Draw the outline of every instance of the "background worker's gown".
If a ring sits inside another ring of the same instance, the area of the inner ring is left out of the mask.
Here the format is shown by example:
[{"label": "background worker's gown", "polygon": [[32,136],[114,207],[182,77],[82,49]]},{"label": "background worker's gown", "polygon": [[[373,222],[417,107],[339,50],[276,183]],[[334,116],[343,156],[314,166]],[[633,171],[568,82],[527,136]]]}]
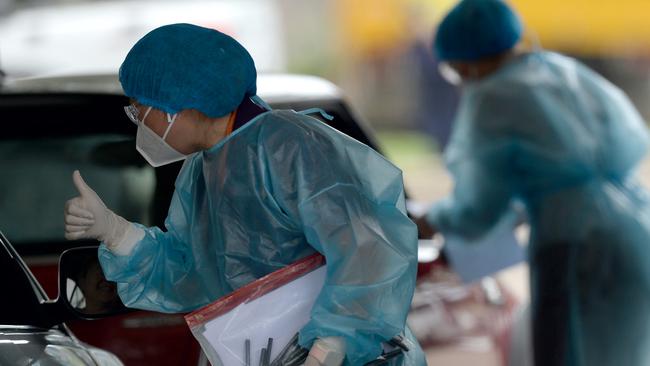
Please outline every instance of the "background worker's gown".
[{"label": "background worker's gown", "polygon": [[428,215],[428,221],[444,232],[452,232],[472,237],[486,233],[504,214],[514,198],[525,202],[532,228],[529,256],[531,267],[531,280],[534,348],[536,365],[650,365],[650,212],[647,193],[633,177],[633,170],[645,154],[648,136],[644,121],[624,94],[609,82],[572,59],[554,53],[534,53],[515,58],[488,78],[467,86],[446,154],[446,162],[456,183],[453,195],[435,205]]},{"label": "background worker's gown", "polygon": [[[417,265],[417,230],[406,214],[401,172],[372,149],[312,118],[292,111],[271,111],[257,116],[212,148],[188,157],[178,177],[164,232],[158,228],[145,228],[146,234],[129,256],[116,256],[103,245],[100,249],[100,261],[108,279],[118,282],[119,295],[128,307],[167,312],[184,312],[197,309],[261,277],[318,251],[326,257],[328,269],[326,283],[313,308],[310,322],[300,331],[300,344],[309,348],[316,337],[343,336],[347,346],[346,365],[359,366],[381,354],[381,343],[404,331],[406,319],[414,289]],[[425,365],[424,355],[407,329],[413,347],[406,357],[395,361],[392,365]]]}]

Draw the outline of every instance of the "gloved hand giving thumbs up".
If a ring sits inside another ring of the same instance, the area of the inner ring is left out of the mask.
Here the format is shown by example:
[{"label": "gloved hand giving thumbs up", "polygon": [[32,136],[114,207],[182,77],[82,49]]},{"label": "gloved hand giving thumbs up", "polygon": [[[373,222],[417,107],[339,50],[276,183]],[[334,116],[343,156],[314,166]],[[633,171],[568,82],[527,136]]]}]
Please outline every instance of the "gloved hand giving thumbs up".
[{"label": "gloved hand giving thumbs up", "polygon": [[136,227],[131,223],[107,208],[96,192],[87,185],[77,170],[73,174],[73,181],[80,195],[66,202],[65,209],[65,238],[69,240],[86,239],[96,239],[105,243],[109,249],[117,254],[127,255],[136,243],[144,236],[143,230]]}]

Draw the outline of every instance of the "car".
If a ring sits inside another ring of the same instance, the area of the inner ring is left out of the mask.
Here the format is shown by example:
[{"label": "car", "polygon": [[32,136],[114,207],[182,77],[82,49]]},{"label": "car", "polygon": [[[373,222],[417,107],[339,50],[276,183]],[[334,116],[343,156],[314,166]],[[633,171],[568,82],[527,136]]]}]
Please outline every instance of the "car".
[{"label": "car", "polygon": [[3,299],[0,303],[0,365],[22,366],[33,365],[57,365],[66,366],[70,365],[91,366],[119,366],[124,365],[114,354],[79,341],[66,325],[64,321],[75,317],[74,311],[69,310],[63,298],[59,297],[60,301],[51,301],[7,238],[0,231],[0,291]]},{"label": "car", "polygon": [[[135,127],[124,114],[122,107],[130,103],[123,93],[115,74],[77,74],[9,80],[0,89],[0,115],[12,125],[0,134],[0,169],[8,179],[0,180],[0,224],[50,296],[55,296],[57,291],[56,261],[60,253],[70,248],[98,244],[90,240],[68,241],[64,239],[63,208],[66,201],[77,195],[71,177],[74,170],[79,169],[86,180],[112,209],[130,221],[163,228],[174,186],[182,161],[155,169],[148,165],[135,148]],[[181,315],[136,311],[89,322],[70,320],[69,327],[85,342],[115,353],[128,365],[203,365],[207,363]],[[322,109],[335,118],[331,121],[322,120],[336,129],[381,152],[372,132],[353,111],[346,101],[342,91],[331,82],[315,76],[261,73],[258,78],[258,94],[275,109],[292,109],[298,111],[314,107]],[[423,283],[432,282],[431,272],[437,267],[439,247],[423,244],[420,249],[421,264],[419,268],[420,284],[416,292],[432,290]],[[513,304],[504,300],[499,309],[508,314]],[[439,310],[420,306],[417,310],[418,316],[429,311]],[[439,325],[432,322],[430,327],[418,327],[421,334],[426,335],[428,329]],[[480,285],[472,285],[479,291],[488,292]]]}]

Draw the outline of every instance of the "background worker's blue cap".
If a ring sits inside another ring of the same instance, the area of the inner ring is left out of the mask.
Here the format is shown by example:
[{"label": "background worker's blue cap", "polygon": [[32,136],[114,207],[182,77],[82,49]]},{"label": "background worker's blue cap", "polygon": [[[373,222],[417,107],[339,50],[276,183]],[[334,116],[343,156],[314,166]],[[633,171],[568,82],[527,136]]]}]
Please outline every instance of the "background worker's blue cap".
[{"label": "background worker's blue cap", "polygon": [[435,35],[434,50],[440,60],[445,61],[476,61],[486,57],[495,56],[508,50],[515,46],[522,36],[523,27],[519,18],[507,4],[500,0],[462,0],[449,12],[440,24]]},{"label": "background worker's blue cap", "polygon": [[188,24],[173,24],[160,27],[150,32],[138,41],[129,52],[120,68],[119,77],[125,94],[141,103],[173,114],[185,109],[195,109],[212,118],[224,116],[236,109],[246,96],[254,96],[256,92],[256,80],[257,74],[253,59],[244,47],[231,37],[215,30]]}]

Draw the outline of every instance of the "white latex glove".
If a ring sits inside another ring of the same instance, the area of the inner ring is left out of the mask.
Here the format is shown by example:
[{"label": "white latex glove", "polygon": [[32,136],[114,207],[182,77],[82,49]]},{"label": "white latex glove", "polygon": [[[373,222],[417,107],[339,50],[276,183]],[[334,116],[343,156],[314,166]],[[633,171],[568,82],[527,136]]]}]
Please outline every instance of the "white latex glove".
[{"label": "white latex glove", "polygon": [[73,172],[73,181],[80,195],[67,201],[65,205],[65,239],[74,240],[87,238],[96,239],[105,243],[110,250],[123,255],[129,254],[133,247],[144,235],[143,231],[107,208],[96,192],[85,183],[78,170]]},{"label": "white latex glove", "polygon": [[327,338],[317,339],[313,344],[306,360],[303,366],[339,366],[342,364],[345,357],[345,351],[346,347],[344,339],[341,337],[325,337]]}]

